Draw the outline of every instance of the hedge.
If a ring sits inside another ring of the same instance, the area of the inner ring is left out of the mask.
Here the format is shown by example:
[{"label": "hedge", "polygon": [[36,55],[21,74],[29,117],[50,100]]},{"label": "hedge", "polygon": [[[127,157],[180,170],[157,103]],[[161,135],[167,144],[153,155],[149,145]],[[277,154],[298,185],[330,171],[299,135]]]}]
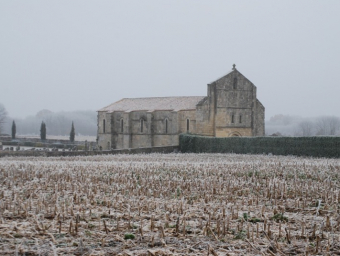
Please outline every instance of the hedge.
[{"label": "hedge", "polygon": [[308,156],[317,157],[340,158],[340,137],[327,137],[323,136],[317,137],[229,137],[225,138],[209,137],[187,134],[181,134],[179,138],[179,144],[181,152],[204,153],[227,153],[250,154],[262,154],[285,155]]}]

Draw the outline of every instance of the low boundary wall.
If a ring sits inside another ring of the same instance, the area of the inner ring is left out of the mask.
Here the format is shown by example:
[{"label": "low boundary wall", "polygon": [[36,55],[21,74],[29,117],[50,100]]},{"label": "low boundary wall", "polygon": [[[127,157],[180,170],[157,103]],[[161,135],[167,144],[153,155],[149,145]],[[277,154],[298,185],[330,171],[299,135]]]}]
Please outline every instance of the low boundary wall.
[{"label": "low boundary wall", "polygon": [[146,153],[144,154],[153,153],[171,153],[178,152],[180,146],[166,146],[164,147],[157,147],[143,148],[125,149],[121,149],[102,151],[44,151],[40,150],[30,151],[0,151],[0,158],[9,156],[22,157],[50,157],[73,156],[86,156],[99,155],[122,154],[141,154]]}]

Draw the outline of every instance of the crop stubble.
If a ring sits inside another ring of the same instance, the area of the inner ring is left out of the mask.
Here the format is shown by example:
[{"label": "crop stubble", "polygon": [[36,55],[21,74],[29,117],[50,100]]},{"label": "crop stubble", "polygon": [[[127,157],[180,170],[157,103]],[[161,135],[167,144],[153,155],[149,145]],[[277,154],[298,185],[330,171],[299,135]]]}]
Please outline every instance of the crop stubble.
[{"label": "crop stubble", "polygon": [[143,154],[83,157],[47,158],[3,158],[0,162],[0,255],[99,255],[328,255],[340,255],[340,165],[339,160],[276,156],[220,154]]}]

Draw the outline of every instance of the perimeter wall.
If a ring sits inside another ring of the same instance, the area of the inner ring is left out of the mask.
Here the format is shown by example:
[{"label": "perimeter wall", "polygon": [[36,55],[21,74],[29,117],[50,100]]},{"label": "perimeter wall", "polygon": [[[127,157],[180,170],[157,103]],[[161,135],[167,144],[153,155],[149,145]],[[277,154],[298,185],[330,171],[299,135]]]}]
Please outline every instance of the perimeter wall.
[{"label": "perimeter wall", "polygon": [[33,156],[38,157],[59,157],[66,156],[70,157],[75,156],[84,156],[101,155],[124,154],[137,154],[160,153],[174,153],[178,152],[178,146],[166,146],[164,147],[152,147],[146,148],[124,149],[111,150],[101,151],[47,151],[40,150],[28,151],[8,151],[0,150],[0,157],[29,157]]}]

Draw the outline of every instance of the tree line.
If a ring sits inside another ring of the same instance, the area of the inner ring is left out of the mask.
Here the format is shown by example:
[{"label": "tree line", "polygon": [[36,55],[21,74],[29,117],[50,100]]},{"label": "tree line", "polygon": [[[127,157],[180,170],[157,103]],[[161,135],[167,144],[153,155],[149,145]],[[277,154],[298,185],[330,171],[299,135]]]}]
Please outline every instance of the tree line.
[{"label": "tree line", "polygon": [[309,137],[310,136],[340,136],[340,118],[336,116],[328,116],[310,117],[306,118],[298,116],[283,115],[282,114],[271,117],[266,123],[265,126],[266,131],[266,135],[293,136]]},{"label": "tree line", "polygon": [[15,133],[21,135],[39,135],[39,128],[43,122],[44,122],[49,135],[60,135],[64,136],[66,135],[70,135],[70,124],[76,125],[77,129],[77,135],[84,135],[95,136],[97,133],[97,116],[95,111],[73,111],[53,112],[48,110],[44,110],[40,111],[35,115],[28,116],[24,118],[15,118],[8,115],[6,110],[4,106],[0,103],[0,134],[11,134],[12,125],[12,121],[15,120],[16,127],[14,128],[16,129]]},{"label": "tree line", "polygon": [[[47,131],[45,122],[43,120],[40,127],[40,136],[41,140],[46,140]],[[74,124],[72,121],[72,124],[69,139],[70,137],[70,142],[74,142],[75,138],[75,131]],[[11,135],[12,139],[15,139],[16,137],[16,124],[14,120],[13,119],[11,131]]]}]

